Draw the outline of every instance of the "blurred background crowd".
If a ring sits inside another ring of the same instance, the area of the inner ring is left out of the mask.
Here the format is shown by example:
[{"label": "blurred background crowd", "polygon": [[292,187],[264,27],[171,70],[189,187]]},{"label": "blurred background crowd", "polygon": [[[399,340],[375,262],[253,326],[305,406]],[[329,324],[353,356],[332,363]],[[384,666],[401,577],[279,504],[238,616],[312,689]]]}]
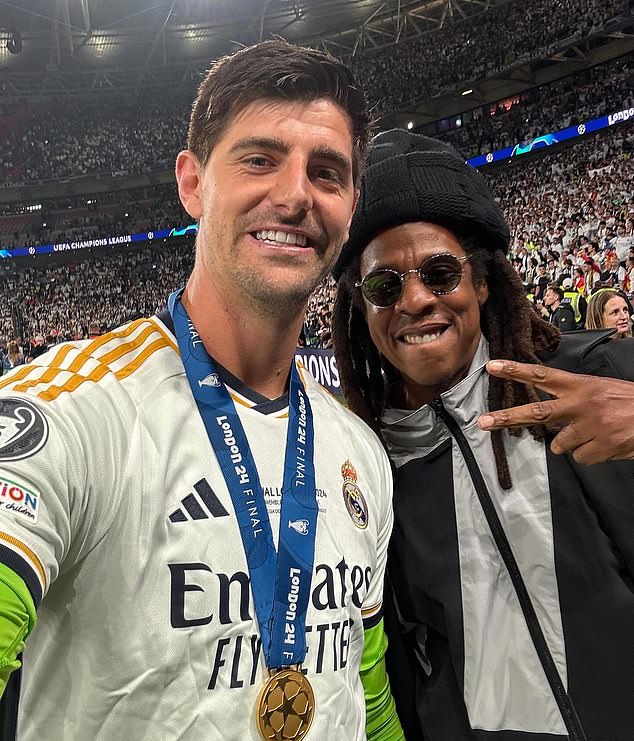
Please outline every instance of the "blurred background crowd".
[{"label": "blurred background crowd", "polygon": [[[113,99],[113,94],[64,101],[41,98],[0,103],[0,249],[75,242],[186,227],[192,222],[180,205],[170,171],[177,152],[185,146],[188,108],[193,93],[191,89],[158,104],[150,93]],[[619,336],[631,331],[631,300],[634,293],[634,127],[626,121],[564,146],[551,146],[482,170],[505,213],[512,235],[509,257],[537,311],[566,331],[592,326],[613,326]],[[65,251],[32,259],[0,259],[0,359],[5,370],[39,355],[54,342],[93,336],[139,316],[163,309],[170,291],[183,284],[192,265],[193,239],[176,240],[159,238],[115,246]],[[531,59],[542,59],[591,35],[614,19],[633,17],[628,0],[533,0],[504,3],[461,22],[449,23],[429,34],[352,57],[352,66],[374,102],[377,117],[401,111],[404,116],[417,104],[476,80],[486,80]],[[470,108],[466,96],[463,113],[416,125],[415,130],[447,140],[466,157],[487,153],[618,111],[628,112],[634,122],[634,55],[631,51],[498,101]],[[310,347],[330,347],[334,283],[327,279],[312,296],[301,342]],[[70,191],[62,187],[38,196],[38,187],[82,178],[94,186]]]}]

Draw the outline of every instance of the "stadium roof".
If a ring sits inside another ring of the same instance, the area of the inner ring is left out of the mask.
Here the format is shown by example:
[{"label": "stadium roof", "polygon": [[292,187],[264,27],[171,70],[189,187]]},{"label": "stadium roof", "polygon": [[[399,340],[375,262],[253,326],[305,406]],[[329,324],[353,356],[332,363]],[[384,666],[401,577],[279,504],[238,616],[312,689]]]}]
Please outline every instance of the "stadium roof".
[{"label": "stadium roof", "polygon": [[[183,91],[188,97],[210,61],[236,48],[278,35],[295,42],[324,48],[341,57],[358,55],[412,39],[513,0],[0,0],[0,102],[41,97],[116,92],[135,98],[142,89],[165,97]],[[522,62],[487,78],[468,82],[473,95],[466,101],[467,87],[460,85],[428,100],[413,100],[384,117],[384,125],[416,125],[445,118],[477,106],[496,101],[634,50],[633,20],[631,11],[619,24],[581,40],[575,39],[545,57]]]},{"label": "stadium roof", "polygon": [[277,0],[0,0],[0,76],[4,91],[9,95],[23,91],[73,92],[93,86],[123,89],[147,85],[147,75],[161,75],[169,68],[170,80],[162,79],[162,83],[178,83],[179,79],[239,45],[246,45],[277,35],[292,41],[326,48],[338,56],[345,56],[395,43],[404,37],[417,35],[489,8],[496,0]]}]

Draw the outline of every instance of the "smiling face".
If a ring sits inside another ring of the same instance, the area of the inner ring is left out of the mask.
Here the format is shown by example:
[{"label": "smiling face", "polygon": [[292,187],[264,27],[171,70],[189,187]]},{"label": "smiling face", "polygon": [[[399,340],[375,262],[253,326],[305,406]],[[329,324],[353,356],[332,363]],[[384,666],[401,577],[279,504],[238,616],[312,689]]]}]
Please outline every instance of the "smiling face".
[{"label": "smiling face", "polygon": [[[405,409],[415,409],[452,387],[466,376],[480,340],[480,310],[488,298],[488,289],[484,282],[474,285],[471,266],[467,260],[462,262],[463,276],[457,288],[449,294],[435,295],[413,273],[406,277],[402,295],[392,307],[378,308],[364,300],[369,331],[372,339],[379,351],[400,373],[403,380],[402,397],[392,401]],[[400,225],[382,232],[369,243],[361,257],[360,278],[379,268],[391,268],[401,273],[418,268],[427,258],[440,253],[450,253],[460,258],[467,254],[451,231],[426,221]]]},{"label": "smiling face", "polygon": [[247,302],[258,305],[268,312],[301,308],[312,291],[331,267],[346,239],[356,200],[352,174],[352,140],[350,119],[340,107],[329,99],[309,102],[258,100],[238,113],[214,147],[204,167],[190,151],[181,152],[177,161],[177,177],[181,199],[188,213],[199,221],[195,274],[203,274],[205,282],[224,305],[238,307]]},{"label": "smiling face", "polygon": [[631,324],[628,306],[624,298],[618,296],[614,296],[607,301],[603,313],[603,325],[607,328],[616,328],[619,337],[631,336]]}]

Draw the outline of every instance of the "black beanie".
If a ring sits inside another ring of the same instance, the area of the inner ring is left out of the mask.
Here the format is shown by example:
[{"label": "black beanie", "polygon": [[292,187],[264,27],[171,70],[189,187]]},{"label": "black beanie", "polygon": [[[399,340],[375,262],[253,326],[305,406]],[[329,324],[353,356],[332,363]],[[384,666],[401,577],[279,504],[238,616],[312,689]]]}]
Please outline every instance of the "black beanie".
[{"label": "black beanie", "polygon": [[351,226],[349,239],[332,271],[337,281],[347,264],[366,247],[375,236],[392,227],[405,223],[421,221],[437,223],[449,229],[472,235],[480,240],[484,248],[507,252],[510,235],[502,211],[493,198],[482,175],[466,163],[456,150],[446,143],[401,129],[392,129],[374,137],[361,183],[359,200]]}]

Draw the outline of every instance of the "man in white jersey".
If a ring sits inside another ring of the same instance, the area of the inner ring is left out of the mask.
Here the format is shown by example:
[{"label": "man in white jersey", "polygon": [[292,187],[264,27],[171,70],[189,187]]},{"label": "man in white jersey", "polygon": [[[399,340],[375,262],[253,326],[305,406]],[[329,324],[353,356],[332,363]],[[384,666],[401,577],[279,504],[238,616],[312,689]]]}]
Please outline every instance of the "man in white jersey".
[{"label": "man in white jersey", "polygon": [[347,68],[326,54],[274,41],[248,48],[216,63],[200,86],[192,111],[187,150],[177,156],[176,175],[182,204],[199,223],[194,270],[184,290],[172,294],[167,311],[89,341],[62,345],[4,379],[0,386],[0,675],[5,694],[2,738],[23,741],[266,739],[402,739],[385,671],[381,603],[386,550],[392,524],[390,467],[380,444],[367,427],[330,397],[293,359],[308,297],[331,267],[345,241],[357,197],[356,183],[367,144],[367,115],[364,97]]}]

